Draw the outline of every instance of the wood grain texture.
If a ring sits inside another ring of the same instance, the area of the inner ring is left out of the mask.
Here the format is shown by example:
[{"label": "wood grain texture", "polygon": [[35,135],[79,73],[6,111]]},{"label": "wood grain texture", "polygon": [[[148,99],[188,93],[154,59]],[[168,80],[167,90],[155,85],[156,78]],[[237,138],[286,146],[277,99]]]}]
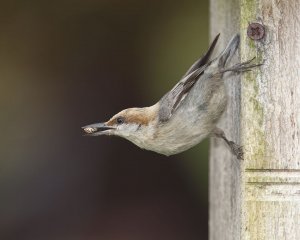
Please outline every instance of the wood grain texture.
[{"label": "wood grain texture", "polygon": [[[300,239],[300,35],[300,0],[283,1],[277,0],[232,0],[227,2],[220,0],[211,0],[211,32],[212,36],[219,31],[226,40],[235,32],[241,32],[241,41],[240,58],[242,62],[256,56],[256,62],[265,62],[260,69],[241,75],[241,86],[235,81],[230,80],[227,84],[231,98],[229,107],[220,125],[231,139],[237,141],[241,139],[245,152],[244,161],[238,165],[221,141],[212,140],[210,166],[210,239],[269,239],[278,239],[296,240]],[[247,37],[247,27],[250,22],[258,22],[265,25],[266,33],[264,40],[254,41]]]},{"label": "wood grain texture", "polygon": [[[232,236],[240,236],[241,232],[241,174],[240,164],[227,148],[223,140],[213,138],[211,142],[210,170],[209,185],[210,190],[209,201],[210,205],[209,210],[210,217],[209,222],[209,232],[211,240],[219,240],[217,239],[228,240],[239,239]],[[211,39],[219,33],[221,33],[217,47],[216,52],[221,52],[225,47],[234,34],[239,33],[239,16],[240,8],[235,6],[239,6],[239,0],[231,0],[227,1],[221,0],[211,0],[210,12],[211,28]],[[239,143],[240,130],[239,126],[240,116],[240,76],[231,76],[230,79],[225,79],[226,89],[229,95],[228,106],[223,118],[218,125],[225,133],[229,139]],[[238,55],[231,62],[238,62]]]}]

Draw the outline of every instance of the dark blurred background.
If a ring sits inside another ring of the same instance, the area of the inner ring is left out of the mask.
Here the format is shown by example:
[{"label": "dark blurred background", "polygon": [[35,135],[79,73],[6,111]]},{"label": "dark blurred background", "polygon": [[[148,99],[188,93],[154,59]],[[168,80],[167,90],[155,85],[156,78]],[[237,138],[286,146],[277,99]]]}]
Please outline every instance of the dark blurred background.
[{"label": "dark blurred background", "polygon": [[208,47],[208,2],[196,0],[151,0],[83,0],[37,1],[33,0],[19,1],[0,2],[0,123],[1,127],[0,154],[0,240],[146,240],[161,239],[166,240],[207,239],[208,217],[208,178],[207,141],[184,153],[168,157],[140,149],[129,142],[119,138],[101,137],[82,137],[81,126],[105,120],[124,108],[152,105],[177,82],[187,69]]}]

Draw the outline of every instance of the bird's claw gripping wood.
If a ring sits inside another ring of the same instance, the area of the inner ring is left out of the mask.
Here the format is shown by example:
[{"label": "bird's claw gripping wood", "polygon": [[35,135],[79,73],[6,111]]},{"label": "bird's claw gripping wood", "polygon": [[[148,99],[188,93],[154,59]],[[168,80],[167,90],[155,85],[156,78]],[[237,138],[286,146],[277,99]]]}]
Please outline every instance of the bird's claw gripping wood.
[{"label": "bird's claw gripping wood", "polygon": [[240,63],[234,65],[225,69],[223,69],[220,71],[221,73],[230,72],[241,73],[251,71],[253,68],[258,67],[263,65],[262,63],[258,64],[251,64],[255,58],[254,56],[253,58],[247,61]]},{"label": "bird's claw gripping wood", "polygon": [[236,159],[243,160],[244,158],[243,147],[239,145],[232,141],[228,140],[226,136],[225,135],[224,131],[219,128],[215,128],[214,132],[214,136],[220,138],[222,138],[226,143],[230,149],[233,155],[234,155],[238,158]]},{"label": "bird's claw gripping wood", "polygon": [[239,145],[232,141],[230,141],[227,143],[230,148],[231,151],[233,155],[234,155],[238,158],[236,159],[243,160],[244,158],[244,156],[243,147]]}]

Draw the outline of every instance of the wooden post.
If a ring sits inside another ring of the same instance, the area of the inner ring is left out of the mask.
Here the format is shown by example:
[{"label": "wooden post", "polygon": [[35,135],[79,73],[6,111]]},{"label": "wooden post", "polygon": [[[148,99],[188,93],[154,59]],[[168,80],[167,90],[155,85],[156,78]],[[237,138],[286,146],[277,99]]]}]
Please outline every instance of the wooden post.
[{"label": "wooden post", "polygon": [[[239,32],[241,36],[240,54],[235,61],[245,61],[255,57],[257,63],[265,63],[261,68],[226,81],[230,100],[228,108],[220,125],[228,137],[244,146],[244,161],[238,162],[230,153],[223,142],[216,139],[212,140],[210,164],[210,217],[209,228],[211,240],[233,240],[237,239],[248,240],[300,240],[300,234],[300,0],[211,0],[211,37],[221,32],[221,43],[218,50],[223,48],[233,34]],[[255,22],[262,24],[265,28],[265,37],[261,40],[252,40],[247,35],[247,28],[249,24]]]}]

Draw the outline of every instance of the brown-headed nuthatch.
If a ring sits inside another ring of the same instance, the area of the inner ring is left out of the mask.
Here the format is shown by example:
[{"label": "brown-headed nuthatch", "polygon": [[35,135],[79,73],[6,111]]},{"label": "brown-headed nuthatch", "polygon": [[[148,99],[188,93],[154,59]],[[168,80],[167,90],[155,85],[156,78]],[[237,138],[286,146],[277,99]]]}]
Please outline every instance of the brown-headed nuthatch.
[{"label": "brown-headed nuthatch", "polygon": [[260,65],[251,64],[251,60],[246,62],[227,67],[228,63],[238,48],[240,39],[239,34],[233,37],[226,48],[219,56],[212,60],[210,58],[220,35],[217,35],[205,55],[194,63],[178,83],[155,104],[153,106],[141,108],[132,108],[126,109],[118,113],[106,122],[93,124],[83,127],[83,129],[87,135],[95,136],[104,135],[115,135],[125,138],[140,147],[149,150],[168,156],[182,152],[194,146],[210,135],[223,138],[233,152],[238,158],[242,158],[242,149],[236,144],[226,138],[224,132],[216,126],[227,105],[227,96],[223,76],[225,72],[243,72]]}]

